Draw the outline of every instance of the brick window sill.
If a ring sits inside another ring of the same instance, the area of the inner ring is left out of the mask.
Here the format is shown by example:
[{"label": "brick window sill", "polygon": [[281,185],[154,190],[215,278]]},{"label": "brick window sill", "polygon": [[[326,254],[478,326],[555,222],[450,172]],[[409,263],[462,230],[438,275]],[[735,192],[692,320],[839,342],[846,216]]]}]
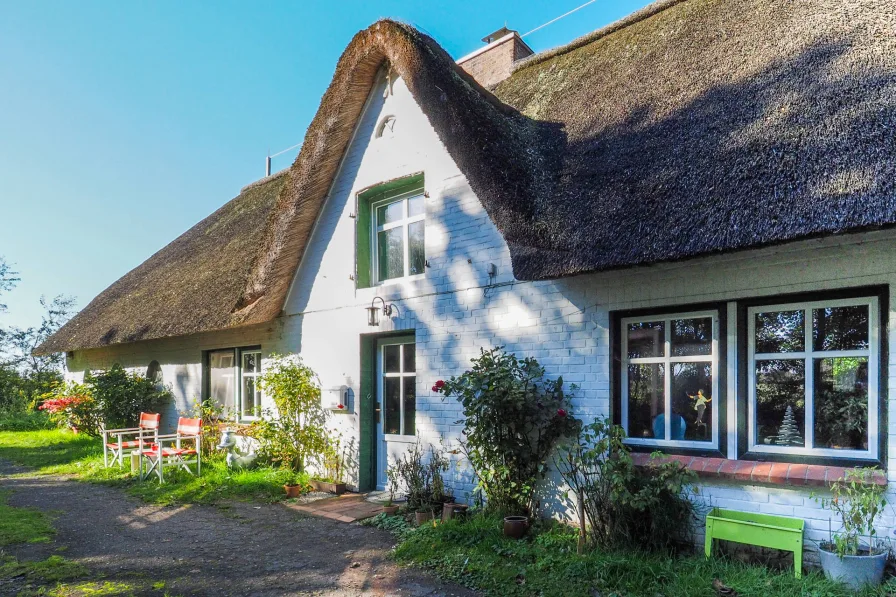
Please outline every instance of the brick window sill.
[{"label": "brick window sill", "polygon": [[[836,481],[844,478],[849,467],[762,462],[676,455],[664,456],[657,459],[651,459],[651,455],[646,453],[632,453],[632,458],[636,466],[646,466],[668,462],[679,462],[683,467],[695,472],[701,480],[720,479],[730,481],[801,487],[826,487]],[[886,487],[887,479],[883,471],[875,470],[869,483]]]}]

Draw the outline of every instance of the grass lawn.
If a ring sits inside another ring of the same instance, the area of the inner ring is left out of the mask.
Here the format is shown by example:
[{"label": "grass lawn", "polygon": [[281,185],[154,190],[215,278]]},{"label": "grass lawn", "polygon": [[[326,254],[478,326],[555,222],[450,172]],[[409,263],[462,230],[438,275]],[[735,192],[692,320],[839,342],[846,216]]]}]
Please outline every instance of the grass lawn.
[{"label": "grass lawn", "polygon": [[56,429],[35,431],[0,431],[0,458],[31,468],[42,474],[75,474],[79,480],[123,487],[130,493],[152,503],[168,504],[181,503],[198,503],[211,504],[227,499],[278,501],[284,497],[283,486],[292,473],[279,468],[263,467],[240,471],[228,469],[221,454],[202,459],[202,476],[197,477],[172,469],[166,470],[166,482],[162,485],[152,477],[142,482],[130,472],[129,467],[103,467],[101,439]]},{"label": "grass lawn", "polygon": [[[812,572],[797,580],[791,571],[774,571],[762,566],[745,564],[719,558],[707,560],[700,556],[670,556],[627,552],[621,553],[593,551],[580,556],[576,554],[576,532],[562,525],[546,524],[519,542],[503,537],[499,518],[476,516],[465,522],[452,522],[413,529],[399,518],[380,515],[373,520],[374,526],[389,528],[401,541],[394,554],[399,561],[434,569],[441,577],[485,592],[489,595],[618,596],[711,597],[717,595],[711,584],[716,577],[743,597],[799,596],[832,597],[856,595],[849,590],[824,578],[820,572]],[[864,596],[892,595],[896,585],[892,584],[858,593]]]}]

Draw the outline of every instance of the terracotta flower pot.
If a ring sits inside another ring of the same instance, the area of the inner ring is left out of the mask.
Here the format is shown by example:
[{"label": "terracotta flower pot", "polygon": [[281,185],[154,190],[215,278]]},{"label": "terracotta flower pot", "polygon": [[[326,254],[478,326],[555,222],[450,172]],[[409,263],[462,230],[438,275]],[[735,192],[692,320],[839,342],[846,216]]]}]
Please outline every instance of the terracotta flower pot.
[{"label": "terracotta flower pot", "polygon": [[522,538],[528,530],[529,526],[529,522],[527,517],[519,516],[509,516],[504,518],[503,527],[503,534],[507,537],[518,539]]},{"label": "terracotta flower pot", "polygon": [[432,519],[432,512],[428,511],[419,511],[415,513],[415,519],[417,526],[421,526]]},{"label": "terracotta flower pot", "polygon": [[302,495],[302,485],[295,485],[287,484],[283,486],[286,494],[287,498],[296,498]]},{"label": "terracotta flower pot", "polygon": [[399,505],[384,505],[383,508],[383,512],[388,515],[395,515],[399,509]]},{"label": "terracotta flower pot", "polygon": [[468,507],[466,504],[457,504],[453,502],[443,504],[442,515],[442,521],[444,522],[452,519],[458,514],[465,513]]}]

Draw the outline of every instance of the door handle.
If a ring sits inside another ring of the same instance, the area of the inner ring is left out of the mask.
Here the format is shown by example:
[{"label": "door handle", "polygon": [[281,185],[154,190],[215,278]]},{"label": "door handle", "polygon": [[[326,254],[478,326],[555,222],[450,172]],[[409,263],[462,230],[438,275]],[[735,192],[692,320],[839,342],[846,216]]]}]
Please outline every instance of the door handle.
[{"label": "door handle", "polygon": [[375,403],[375,421],[376,423],[380,423],[380,419],[381,407],[379,400]]}]

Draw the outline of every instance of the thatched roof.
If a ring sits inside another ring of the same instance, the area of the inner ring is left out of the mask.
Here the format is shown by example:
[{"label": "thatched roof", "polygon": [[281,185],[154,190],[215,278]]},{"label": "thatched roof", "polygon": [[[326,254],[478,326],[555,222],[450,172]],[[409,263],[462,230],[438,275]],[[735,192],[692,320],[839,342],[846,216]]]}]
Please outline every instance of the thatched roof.
[{"label": "thatched roof", "polygon": [[892,225],[896,220],[896,0],[667,0],[561,49],[529,59],[493,91],[533,120],[561,123],[565,140],[557,151],[562,157],[554,176],[557,185],[546,194],[533,193],[533,233],[515,237],[514,272],[520,278],[537,279],[686,258],[828,234]]},{"label": "thatched roof", "polygon": [[279,192],[287,177],[285,171],[245,187],[240,194],[106,289],[38,349],[39,354],[173,336],[260,322],[250,310],[240,311],[237,306],[254,261],[260,257],[261,238]]},{"label": "thatched roof", "polygon": [[[239,229],[258,249],[248,271],[219,267],[201,271],[209,288],[228,287],[212,296],[191,281],[179,247],[196,240],[196,227],[104,292],[40,350],[62,350],[196,332],[270,320],[280,313],[290,282],[379,68],[385,64],[401,76],[509,245],[517,279],[541,279],[731,251],[816,236],[893,225],[896,218],[896,0],[664,0],[563,48],[526,59],[492,94],[473,81],[434,40],[405,24],[384,20],[357,34],[347,48],[272,209]],[[167,302],[172,306],[146,308],[145,303]]]}]

